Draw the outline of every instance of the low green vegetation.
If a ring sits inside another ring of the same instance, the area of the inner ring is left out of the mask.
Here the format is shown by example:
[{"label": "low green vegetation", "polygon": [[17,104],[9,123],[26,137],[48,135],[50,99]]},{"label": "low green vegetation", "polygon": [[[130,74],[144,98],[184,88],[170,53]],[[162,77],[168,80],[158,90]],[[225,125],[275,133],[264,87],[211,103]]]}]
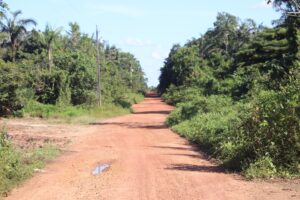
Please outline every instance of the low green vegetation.
[{"label": "low green vegetation", "polygon": [[137,103],[141,102],[145,97],[141,94],[127,94],[121,103],[115,104],[111,103],[109,104],[107,103],[100,107],[91,106],[83,105],[74,106],[70,105],[65,106],[63,105],[59,105],[43,104],[36,101],[29,101],[25,104],[23,109],[21,115],[25,117],[30,117],[37,118],[35,117],[46,119],[57,122],[80,123],[91,123],[102,119],[109,118],[122,115],[131,113],[131,105]]},{"label": "low green vegetation", "polygon": [[294,177],[300,175],[300,61],[298,48],[300,43],[299,18],[284,16],[278,25],[272,28],[257,26],[254,21],[249,19],[244,21],[227,13],[219,13],[213,28],[200,37],[187,42],[184,46],[174,45],[161,71],[159,90],[166,102],[177,107],[167,119],[167,123],[176,132],[194,142],[204,149],[212,156],[219,159],[224,167],[230,170],[239,171],[249,178]]},{"label": "low green vegetation", "polygon": [[94,107],[72,106],[66,106],[48,105],[42,104],[38,102],[33,101],[27,103],[22,111],[22,115],[25,117],[41,118],[56,122],[80,123],[90,123],[99,120],[116,116],[124,115],[125,114],[129,114],[131,110],[128,108],[124,108],[121,106],[117,106],[113,104],[107,104],[101,107]]},{"label": "low green vegetation", "polygon": [[46,162],[52,159],[60,154],[60,152],[57,148],[50,146],[46,146],[38,149],[22,151],[15,147],[14,146],[9,139],[8,136],[4,130],[1,130],[0,135],[0,195],[0,199],[8,192],[13,188],[29,177],[33,175],[34,172],[43,168]]}]

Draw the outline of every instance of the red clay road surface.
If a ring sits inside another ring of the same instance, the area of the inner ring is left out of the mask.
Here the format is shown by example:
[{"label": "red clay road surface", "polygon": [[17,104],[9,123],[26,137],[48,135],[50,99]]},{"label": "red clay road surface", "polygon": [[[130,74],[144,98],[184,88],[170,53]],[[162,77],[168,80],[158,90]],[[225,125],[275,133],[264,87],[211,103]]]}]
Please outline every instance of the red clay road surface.
[{"label": "red clay road surface", "polygon": [[[217,200],[228,199],[232,200],[263,199],[281,200],[288,199],[300,199],[300,191],[299,180],[285,182],[279,181],[266,182],[258,181],[251,182],[246,181],[238,175],[228,174],[210,162],[194,147],[185,140],[167,128],[164,123],[168,113],[172,108],[163,103],[160,98],[150,97],[143,102],[134,106],[135,114],[119,117],[94,124],[87,128],[84,134],[75,140],[65,153],[54,161],[48,164],[44,171],[38,173],[19,188],[12,191],[7,200],[74,200],[78,199],[85,200],[91,199],[108,200],[198,200]],[[106,163],[111,166],[100,174],[93,176],[92,172],[98,165]]]}]

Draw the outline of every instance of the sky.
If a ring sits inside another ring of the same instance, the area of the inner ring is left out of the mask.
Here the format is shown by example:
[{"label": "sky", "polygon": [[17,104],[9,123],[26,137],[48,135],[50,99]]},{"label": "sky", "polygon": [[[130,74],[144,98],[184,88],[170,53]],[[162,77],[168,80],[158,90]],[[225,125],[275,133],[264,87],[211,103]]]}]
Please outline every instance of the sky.
[{"label": "sky", "polygon": [[227,12],[243,19],[252,18],[259,24],[271,26],[271,21],[279,18],[280,14],[276,12],[273,8],[265,3],[265,0],[217,0],[213,1],[201,0],[97,0],[6,0],[11,10],[22,10],[24,18],[32,18],[36,20],[38,24],[37,28],[43,30],[48,22],[54,28],[63,27],[65,32],[69,30],[68,22],[76,22],[80,25],[82,32],[92,35],[95,31],[96,24],[98,25],[102,39],[106,41],[111,45],[115,45],[124,51],[132,53],[139,60],[148,80],[148,86],[157,86],[161,67],[163,67],[164,61],[168,55],[169,51],[174,44],[183,44],[190,39],[198,37],[212,27],[218,12]]}]

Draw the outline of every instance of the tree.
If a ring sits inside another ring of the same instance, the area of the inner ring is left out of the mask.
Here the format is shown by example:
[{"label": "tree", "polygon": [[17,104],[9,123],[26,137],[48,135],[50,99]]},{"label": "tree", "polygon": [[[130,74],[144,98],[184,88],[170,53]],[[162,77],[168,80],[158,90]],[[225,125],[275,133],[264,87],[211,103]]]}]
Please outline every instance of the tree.
[{"label": "tree", "polygon": [[4,32],[8,33],[9,37],[9,45],[11,49],[11,58],[14,63],[14,60],[15,62],[17,49],[19,48],[20,44],[24,38],[24,36],[27,32],[26,26],[32,25],[36,26],[37,23],[32,19],[18,19],[18,18],[22,13],[21,11],[17,11],[15,12],[11,12],[12,17],[10,19],[7,15],[3,15],[4,21],[5,22],[0,21],[0,26],[3,32]]},{"label": "tree", "polygon": [[0,2],[0,17],[2,18],[4,16],[8,9],[8,6],[5,2],[1,1]]},{"label": "tree", "polygon": [[58,28],[54,30],[48,25],[47,24],[44,32],[40,32],[40,38],[43,44],[46,46],[48,55],[48,66],[50,72],[53,66],[53,45],[56,40],[59,36],[61,32],[61,28]]},{"label": "tree", "polygon": [[268,4],[272,3],[274,6],[275,7],[281,11],[283,11],[285,15],[289,16],[298,17],[300,16],[300,0],[267,0]]},{"label": "tree", "polygon": [[238,28],[238,20],[240,20],[236,17],[227,13],[218,13],[217,19],[215,23],[214,24],[214,31],[217,36],[218,36],[219,40],[218,42],[220,43],[224,50],[227,55],[228,51],[230,51],[229,46],[229,45],[235,36],[237,28]]},{"label": "tree", "polygon": [[76,22],[74,23],[69,23],[69,25],[71,29],[71,30],[67,32],[70,38],[70,45],[71,49],[74,49],[78,47],[80,41],[81,35],[80,30],[80,26]]}]

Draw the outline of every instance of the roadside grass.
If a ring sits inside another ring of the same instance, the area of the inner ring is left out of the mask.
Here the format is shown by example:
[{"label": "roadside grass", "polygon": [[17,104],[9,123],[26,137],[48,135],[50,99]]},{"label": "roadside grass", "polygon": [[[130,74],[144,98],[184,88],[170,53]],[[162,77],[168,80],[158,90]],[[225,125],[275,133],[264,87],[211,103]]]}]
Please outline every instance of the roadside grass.
[{"label": "roadside grass", "polygon": [[7,195],[10,190],[20,184],[25,180],[33,175],[35,171],[36,171],[44,167],[47,162],[56,157],[60,154],[60,150],[53,146],[44,146],[44,147],[31,150],[23,150],[19,149],[12,144],[5,130],[1,130],[0,133],[0,199]]},{"label": "roadside grass", "polygon": [[43,104],[33,100],[28,101],[24,106],[21,116],[25,117],[40,118],[46,119],[52,122],[58,123],[60,122],[65,123],[86,124],[98,121],[99,120],[128,114],[132,112],[131,105],[138,103],[144,100],[144,96],[141,94],[128,93],[127,95],[114,104],[110,103],[105,103],[101,107],[93,106],[89,106],[81,105],[83,106],[61,105]]},{"label": "roadside grass", "polygon": [[135,93],[128,93],[126,96],[127,100],[132,104],[136,104],[142,102],[144,99],[144,95]]},{"label": "roadside grass", "polygon": [[131,112],[130,108],[125,108],[111,104],[107,104],[100,107],[95,107],[73,106],[47,105],[39,103],[35,101],[29,101],[25,106],[22,111],[23,117],[27,117],[40,118],[47,119],[56,123],[62,122],[73,123],[81,123],[85,124],[97,121],[98,120],[128,114]]}]

